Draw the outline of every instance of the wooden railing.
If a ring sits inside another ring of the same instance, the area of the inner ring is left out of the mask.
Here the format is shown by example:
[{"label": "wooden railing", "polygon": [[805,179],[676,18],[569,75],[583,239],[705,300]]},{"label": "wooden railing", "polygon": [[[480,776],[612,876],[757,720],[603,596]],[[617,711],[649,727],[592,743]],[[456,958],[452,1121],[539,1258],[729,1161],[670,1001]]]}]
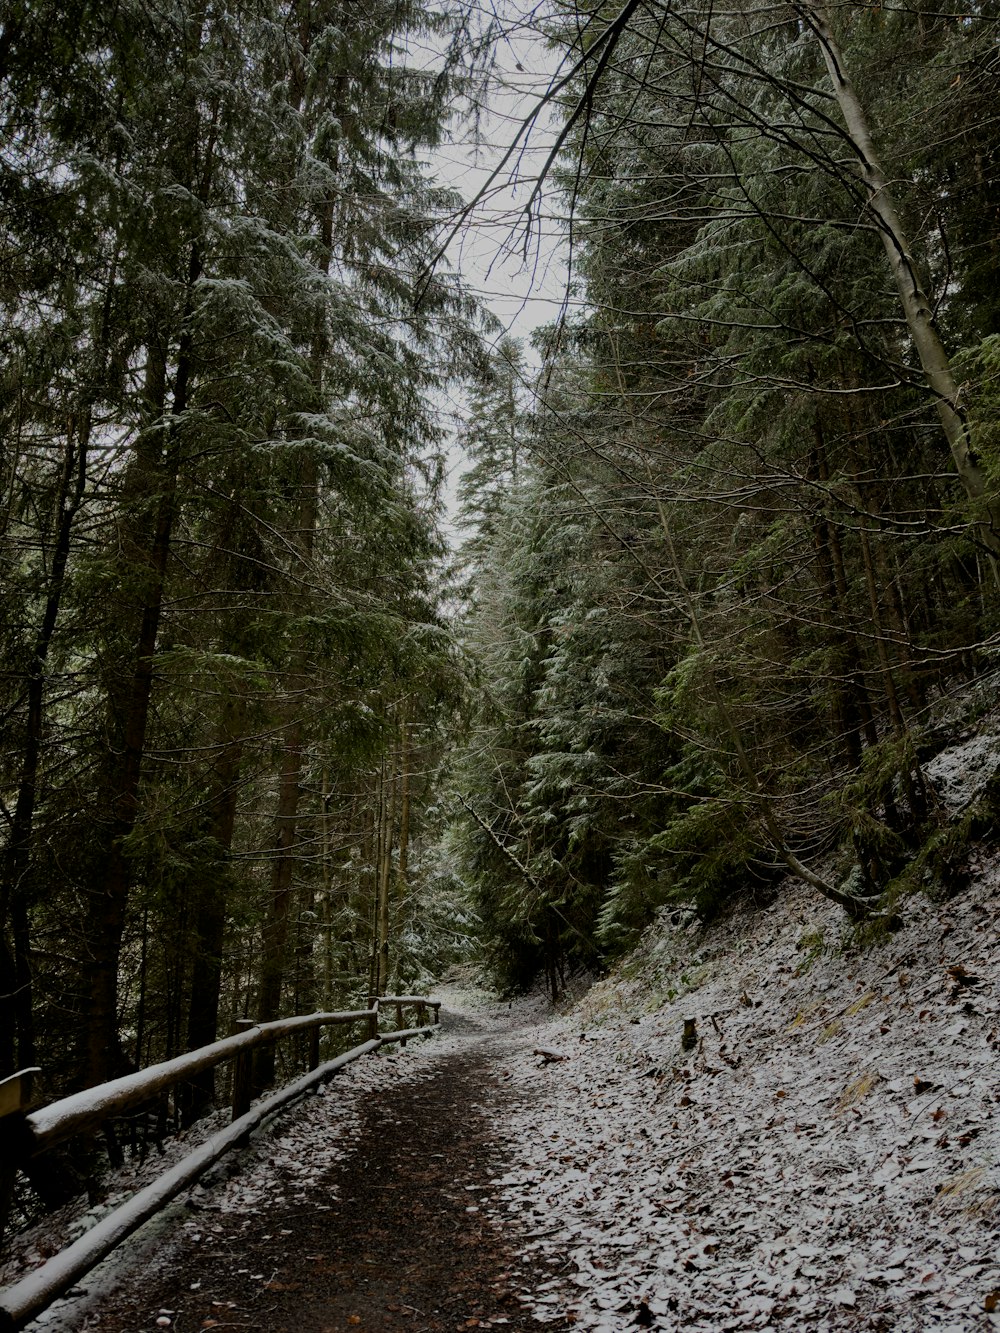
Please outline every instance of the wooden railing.
[{"label": "wooden railing", "polygon": [[[244,1030],[212,1044],[31,1111],[32,1086],[37,1069],[26,1070],[0,1082],[0,1192],[9,1196],[16,1172],[34,1156],[75,1135],[90,1133],[205,1069],[234,1060],[231,1123],[93,1227],[71,1245],[0,1293],[0,1330],[19,1329],[71,1287],[74,1283],[223,1155],[243,1141],[264,1120],[353,1061],[391,1043],[405,1044],[412,1037],[429,1036],[440,1019],[440,1001],[418,996],[370,997],[367,1010],[306,1015],[257,1025],[246,1019]],[[309,1071],[251,1107],[251,1056],[254,1049],[303,1031],[310,1034]],[[368,1036],[360,1045],[320,1064],[319,1035],[323,1027],[366,1023]],[[378,1033],[378,1019],[383,1006],[392,1005],[399,1025],[405,1008],[416,1007],[419,1026]],[[433,1014],[434,1024],[419,1021]]]}]

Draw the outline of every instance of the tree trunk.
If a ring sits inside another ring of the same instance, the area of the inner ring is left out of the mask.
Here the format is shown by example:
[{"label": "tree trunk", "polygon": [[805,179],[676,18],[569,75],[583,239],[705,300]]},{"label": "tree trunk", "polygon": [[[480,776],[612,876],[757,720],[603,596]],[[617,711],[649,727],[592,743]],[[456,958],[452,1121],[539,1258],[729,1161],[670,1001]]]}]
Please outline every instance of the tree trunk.
[{"label": "tree trunk", "polygon": [[[162,464],[146,482],[161,488],[153,530],[146,557],[150,579],[142,612],[126,715],[123,751],[113,794],[109,852],[103,886],[92,889],[87,912],[86,934],[88,949],[86,1003],[83,1028],[83,1079],[87,1087],[105,1081],[126,1062],[118,1037],[118,971],[125,924],[130,875],[123,844],[135,826],[139,808],[139,793],[154,675],[154,663],[176,507],[181,450],[177,420],[186,410],[192,348],[190,335],[185,328],[180,341],[172,409]],[[151,350],[152,419],[163,416],[165,396],[165,368],[160,351]],[[184,325],[190,312],[191,290],[201,270],[198,246],[192,247],[189,271],[189,292]]]},{"label": "tree trunk", "polygon": [[946,351],[934,325],[931,308],[917,275],[917,269],[887,180],[877,157],[866,115],[850,78],[843,55],[821,6],[806,3],[799,11],[818,39],[855,155],[870,209],[875,217],[898,291],[906,322],[928,385],[931,390],[957,473],[979,517],[978,531],[982,541],[995,558],[1000,552],[1000,498],[990,493],[988,481],[975,449],[970,427],[960,403],[960,392]]},{"label": "tree trunk", "polygon": [[397,877],[401,896],[405,896],[407,890],[410,819],[410,785],[411,781],[410,764],[410,744],[409,727],[406,704],[404,700],[401,723],[401,740],[400,757],[401,779],[398,866]]},{"label": "tree trunk", "polygon": [[[297,717],[287,729],[279,786],[278,803],[275,817],[271,882],[263,934],[258,998],[254,1018],[259,1022],[273,1021],[279,1016],[285,968],[289,920],[292,900],[296,834],[301,788],[303,726]],[[275,1062],[273,1046],[263,1046],[254,1053],[253,1096],[259,1095],[274,1079]]]},{"label": "tree trunk", "polygon": [[387,763],[383,760],[381,769],[379,827],[377,866],[377,931],[376,994],[382,995],[388,993],[390,954],[390,901],[394,788],[393,776],[389,773]]},{"label": "tree trunk", "polygon": [[[239,781],[244,749],[243,737],[246,708],[241,698],[226,702],[222,727],[222,748],[213,779],[213,793],[210,799],[210,834],[219,851],[218,863],[198,886],[192,935],[191,979],[185,1049],[193,1050],[217,1040],[223,966],[223,950],[225,934],[228,862],[235,826]],[[213,1101],[215,1093],[215,1069],[206,1069],[192,1079],[185,1094],[184,1119],[188,1123],[198,1118]]]},{"label": "tree trunk", "polygon": [[[878,732],[865,679],[864,667],[856,627],[856,621],[852,611],[846,564],[838,526],[828,519],[824,527],[832,568],[837,603],[840,609],[841,624],[844,641],[845,663],[853,694],[853,698],[859,714],[865,743],[870,747],[878,743]],[[829,482],[830,476],[822,428],[816,419],[817,457],[820,480],[825,484]]]},{"label": "tree trunk", "polygon": [[829,549],[829,521],[821,516],[813,525],[813,540],[822,595],[819,615],[829,647],[833,678],[831,682],[831,709],[833,729],[843,747],[844,757],[851,769],[860,767],[862,752],[860,728],[861,720],[849,682],[850,675],[843,636],[837,631],[837,604],[832,561]]},{"label": "tree trunk", "polygon": [[[12,931],[13,951],[3,944],[0,954],[0,1076],[35,1065],[28,879],[32,854],[38,774],[44,727],[44,697],[46,664],[61,605],[74,520],[84,497],[91,413],[85,412],[74,437],[74,423],[68,430],[55,510],[57,519],[45,605],[32,652],[27,683],[27,713],[24,742],[14,811],[0,879],[0,935],[5,934],[9,914]],[[13,1042],[16,1032],[17,1052],[15,1061]]]},{"label": "tree trunk", "polygon": [[333,877],[332,873],[333,851],[330,803],[332,796],[328,768],[324,766],[322,774],[321,809],[320,819],[322,895],[321,912],[321,932],[323,943],[322,974],[323,981],[322,994],[322,1007],[328,1010],[333,1007]]},{"label": "tree trunk", "polygon": [[[409,838],[410,831],[411,781],[411,760],[407,700],[403,700],[401,712],[401,729],[399,758],[400,770],[400,792],[399,839],[396,884],[397,916],[397,938],[401,939],[404,931],[407,911]],[[398,949],[395,965],[398,983],[397,994],[405,990],[401,974],[402,950]]]},{"label": "tree trunk", "polygon": [[[263,936],[256,1019],[262,1023],[279,1017],[293,888],[296,836],[305,760],[305,727],[302,713],[309,684],[306,646],[301,642],[296,649],[296,661],[289,677],[289,698],[287,707],[291,715],[286,723],[274,829],[271,883]],[[310,453],[303,463],[296,537],[300,567],[307,570],[312,560],[318,510],[318,472],[315,458]],[[274,1047],[266,1046],[258,1049],[254,1063],[254,1096],[274,1079]]]}]

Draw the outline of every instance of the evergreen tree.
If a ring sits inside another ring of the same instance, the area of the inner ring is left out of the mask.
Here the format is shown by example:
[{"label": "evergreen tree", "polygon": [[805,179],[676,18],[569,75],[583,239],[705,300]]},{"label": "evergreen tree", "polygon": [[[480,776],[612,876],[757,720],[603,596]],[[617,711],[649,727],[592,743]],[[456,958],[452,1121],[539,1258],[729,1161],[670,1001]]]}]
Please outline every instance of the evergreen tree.
[{"label": "evergreen tree", "polygon": [[[263,1017],[316,994],[304,929],[323,874],[316,826],[359,851],[368,811],[354,794],[397,737],[400,700],[408,697],[414,727],[431,726],[455,668],[437,612],[434,460],[441,448],[432,391],[440,376],[478,359],[469,306],[448,274],[427,277],[439,217],[454,201],[428,182],[420,154],[437,140],[463,70],[464,14],[385,4],[361,12],[307,0],[299,4],[141,7],[130,15],[41,3],[20,5],[3,26],[4,114],[12,148],[4,157],[6,362],[3,561],[15,594],[3,632],[11,715],[4,784],[20,792],[14,836],[7,839],[0,916],[4,991],[18,1007],[18,1043],[0,1051],[4,1065],[40,1059],[54,1085],[90,1080],[206,1041],[242,1009]],[[409,55],[419,32],[440,38],[440,61],[420,69]],[[70,26],[79,40],[47,55],[46,33]],[[69,1019],[82,1036],[72,1063],[57,1040]],[[65,954],[85,960],[84,975],[44,961]],[[211,1095],[209,1081],[192,1093],[191,1114]],[[328,811],[343,794],[335,836]]]},{"label": "evergreen tree", "polygon": [[[559,180],[572,211],[575,260],[587,311],[564,334],[557,384],[536,414],[529,454],[550,478],[528,504],[532,514],[558,494],[540,542],[514,504],[478,597],[512,609],[529,586],[532,609],[504,621],[498,644],[531,644],[531,653],[481,647],[488,697],[519,702],[483,723],[466,762],[471,811],[461,838],[508,979],[542,967],[539,927],[512,933],[519,900],[488,897],[501,881],[541,884],[539,869],[558,861],[561,894],[588,915],[604,948],[626,943],[659,905],[680,895],[708,912],[731,890],[790,871],[858,916],[866,914],[935,826],[920,761],[927,704],[971,663],[996,621],[989,574],[988,462],[965,469],[972,438],[952,390],[933,376],[946,371],[942,335],[956,335],[971,310],[937,236],[962,207],[945,182],[968,174],[976,149],[940,144],[940,176],[919,136],[949,77],[981,67],[992,21],[959,25],[939,7],[874,16],[837,15],[838,46],[820,11],[688,11],[671,21],[629,5],[612,17],[563,10],[554,27],[576,72],[558,86],[567,103]],[[585,698],[599,711],[607,698],[590,669],[595,641],[630,647],[634,669],[614,682],[631,736],[619,755],[613,736],[579,726]],[[567,793],[586,790],[587,826],[613,849],[585,880],[562,855]],[[910,178],[891,214],[883,208],[870,125],[892,176]],[[961,361],[977,368],[986,418],[993,370],[988,347]],[[617,801],[620,825],[594,818],[602,788]],[[954,472],[940,464],[940,422],[956,457]],[[659,650],[643,656],[638,607]],[[944,318],[938,334],[926,316],[935,296]],[[577,753],[596,761],[584,781]],[[596,637],[579,628],[602,617]],[[827,92],[832,68],[840,107]]]}]

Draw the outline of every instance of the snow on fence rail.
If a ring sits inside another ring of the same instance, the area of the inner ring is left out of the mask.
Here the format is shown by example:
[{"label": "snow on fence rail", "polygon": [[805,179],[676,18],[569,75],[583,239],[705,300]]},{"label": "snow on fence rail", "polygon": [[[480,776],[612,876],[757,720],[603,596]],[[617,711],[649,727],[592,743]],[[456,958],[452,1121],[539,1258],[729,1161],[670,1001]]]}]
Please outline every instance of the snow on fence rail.
[{"label": "snow on fence rail", "polygon": [[[0,1188],[12,1187],[15,1169],[29,1157],[78,1133],[91,1131],[110,1118],[204,1069],[235,1058],[232,1122],[46,1263],[0,1292],[0,1331],[21,1329],[223,1155],[241,1142],[264,1120],[354,1060],[393,1042],[405,1045],[410,1038],[429,1035],[440,1020],[440,1001],[418,996],[370,997],[368,1010],[307,1015],[257,1025],[205,1047],[27,1113],[35,1068],[0,1081],[0,1146],[4,1154]],[[312,1034],[308,1072],[250,1108],[250,1054],[253,1049],[302,1030]],[[357,1022],[367,1020],[369,1035],[367,1041],[320,1065],[318,1037],[321,1027]],[[393,1004],[399,1022],[404,1006],[417,1006],[418,1022],[433,1010],[434,1023],[378,1034],[378,1018],[382,1005]]]}]

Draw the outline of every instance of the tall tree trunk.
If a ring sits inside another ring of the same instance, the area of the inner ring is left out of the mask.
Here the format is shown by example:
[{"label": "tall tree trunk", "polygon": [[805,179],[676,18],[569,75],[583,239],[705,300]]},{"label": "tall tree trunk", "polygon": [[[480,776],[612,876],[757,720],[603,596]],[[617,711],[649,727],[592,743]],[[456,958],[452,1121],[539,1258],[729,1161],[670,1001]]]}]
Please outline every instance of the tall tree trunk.
[{"label": "tall tree trunk", "polygon": [[907,733],[907,727],[900,705],[879,602],[877,584],[868,533],[863,523],[859,527],[859,536],[871,617],[872,634],[875,641],[892,729],[896,735],[902,737]]},{"label": "tall tree trunk", "polygon": [[397,877],[401,895],[405,895],[408,881],[408,860],[410,829],[411,785],[410,733],[409,727],[407,701],[403,702],[401,722],[400,759],[400,772],[401,778],[398,864]]},{"label": "tall tree trunk", "polygon": [[330,810],[332,795],[328,766],[323,765],[320,822],[322,895],[321,909],[322,963],[322,1007],[328,1011],[333,1006],[333,877],[332,870],[333,858],[332,825]]},{"label": "tall tree trunk", "polygon": [[380,995],[388,993],[390,954],[390,904],[394,786],[393,774],[389,771],[387,762],[383,759],[380,782],[379,828],[377,863],[377,934],[376,993]]},{"label": "tall tree trunk", "polygon": [[[264,930],[256,1018],[269,1022],[278,1016],[284,977],[295,862],[294,852],[305,755],[305,728],[301,711],[309,685],[305,643],[295,649],[296,661],[290,673],[292,716],[286,724],[274,834],[272,876]],[[298,46],[291,46],[288,82],[289,103],[297,115],[303,113],[308,97],[307,61],[314,35],[312,6],[309,0],[296,0],[291,13],[297,29]],[[312,560],[318,514],[319,467],[311,449],[303,462],[297,530],[294,540],[303,569],[308,570]],[[322,408],[329,341],[323,310],[316,315],[310,350],[310,376],[314,387],[317,411]],[[334,200],[328,197],[317,204],[316,219],[320,250],[317,269],[325,278],[331,265]],[[274,1047],[261,1047],[255,1055],[253,1081],[256,1094],[274,1080]]]},{"label": "tall tree trunk", "polygon": [[[864,684],[857,636],[851,623],[850,607],[846,603],[847,586],[838,536],[834,522],[822,511],[814,522],[813,535],[823,599],[821,617],[826,629],[835,676],[832,685],[832,704],[835,725],[848,765],[856,770],[862,762],[862,732],[870,745],[878,738],[874,733],[867,691]],[[822,423],[817,415],[814,425],[816,443],[812,463],[817,478],[825,484],[830,481]]]},{"label": "tall tree trunk", "polygon": [[[256,1018],[262,1022],[272,1021],[279,1016],[285,964],[296,855],[296,836],[304,766],[306,730],[303,716],[309,685],[306,643],[300,643],[295,651],[296,661],[289,678],[288,718],[285,727],[272,848],[271,882],[264,927]],[[312,560],[318,510],[318,468],[311,451],[304,461],[296,533],[300,570],[308,570]],[[274,1047],[259,1048],[254,1063],[254,1087],[257,1094],[274,1079]]]},{"label": "tall tree trunk", "polygon": [[[285,968],[289,920],[292,900],[296,834],[301,787],[303,725],[297,717],[286,729],[275,818],[270,889],[263,931],[259,986],[255,1017],[260,1022],[272,1021],[279,1016]],[[256,1052],[254,1064],[254,1094],[258,1094],[274,1080],[274,1046],[264,1046]]]},{"label": "tall tree trunk", "polygon": [[[905,740],[911,735],[899,701],[892,661],[889,654],[889,644],[882,616],[875,570],[868,533],[862,523],[859,532],[864,570],[872,620],[872,630],[876,644],[893,732],[900,740]],[[898,774],[912,815],[919,821],[926,817],[927,804],[922,775],[917,766],[915,775],[908,758],[904,758]]]},{"label": "tall tree trunk", "polygon": [[[87,1086],[103,1082],[126,1062],[118,1037],[118,973],[131,875],[123,843],[135,828],[154,674],[154,664],[176,508],[181,449],[178,420],[187,409],[192,347],[187,324],[191,309],[193,286],[200,273],[200,249],[193,245],[190,258],[188,292],[176,370],[170,421],[166,423],[166,445],[161,464],[146,483],[159,486],[159,499],[146,558],[149,580],[142,612],[126,713],[123,750],[112,797],[109,855],[102,885],[91,890],[87,914],[88,965],[84,1024],[83,1079]],[[151,416],[162,419],[165,402],[165,368],[161,351],[151,349]]]},{"label": "tall tree trunk", "polygon": [[[853,700],[859,714],[865,743],[870,747],[878,743],[878,732],[865,679],[864,668],[858,637],[856,621],[852,611],[846,563],[837,523],[827,520],[825,524],[825,535],[831,563],[837,604],[839,605],[846,667],[852,690]],[[819,478],[825,484],[829,483],[830,475],[822,424],[817,416],[815,424]]]},{"label": "tall tree trunk", "polygon": [[829,647],[833,678],[831,682],[831,709],[833,726],[844,752],[844,757],[851,768],[856,769],[860,766],[862,754],[861,735],[861,720],[852,689],[844,638],[837,628],[837,602],[832,560],[829,548],[829,520],[821,515],[813,525],[813,539],[822,597],[819,615]]},{"label": "tall tree trunk", "polygon": [[1000,554],[1000,498],[992,492],[976,451],[970,427],[960,403],[960,391],[946,351],[936,329],[930,305],[917,274],[917,268],[886,177],[877,157],[867,117],[823,8],[813,3],[797,7],[801,17],[817,36],[858,165],[870,208],[879,225],[879,230],[898,291],[906,323],[937,410],[958,476],[979,516],[978,531],[983,542],[994,558]]},{"label": "tall tree trunk", "polygon": [[[79,423],[69,423],[55,507],[56,523],[45,605],[33,647],[27,682],[27,712],[24,741],[14,812],[0,874],[0,935],[5,936],[8,915],[11,923],[13,950],[9,950],[4,939],[0,959],[0,1076],[35,1064],[28,879],[32,854],[38,777],[44,726],[44,696],[46,664],[61,605],[73,525],[84,496],[91,417],[87,410]],[[17,1052],[14,1060],[13,1038],[16,1031]]]},{"label": "tall tree trunk", "polygon": [[[221,751],[213,777],[213,791],[210,798],[209,833],[218,850],[218,861],[200,881],[197,888],[192,936],[191,978],[186,1029],[186,1049],[193,1050],[216,1040],[223,970],[223,951],[225,935],[228,864],[235,827],[240,775],[243,757],[246,710],[244,699],[238,697],[226,701],[220,737]],[[206,1069],[192,1079],[184,1097],[184,1119],[189,1123],[198,1118],[213,1101],[215,1093],[215,1069]]]},{"label": "tall tree trunk", "polygon": [[[54,539],[51,550],[44,611],[34,644],[27,682],[27,713],[23,751],[10,834],[0,872],[0,1075],[35,1064],[34,1006],[30,932],[28,879],[33,851],[38,778],[44,727],[44,696],[46,664],[61,608],[74,522],[84,500],[94,404],[104,384],[111,325],[112,302],[119,259],[117,248],[111,259],[101,310],[100,328],[94,352],[94,371],[84,395],[85,405],[68,420],[62,469],[54,505]],[[9,951],[5,939],[8,913],[11,921],[13,951]],[[15,1032],[17,1036],[17,1058],[15,1063],[13,1048]]]},{"label": "tall tree trunk", "polygon": [[368,994],[376,994],[378,950],[378,896],[377,855],[379,820],[378,808],[369,807],[363,812],[362,867],[361,878],[363,891],[362,896],[363,910],[367,912],[370,931],[368,954]]},{"label": "tall tree trunk", "polygon": [[[400,761],[400,788],[399,841],[396,882],[397,888],[397,937],[401,939],[404,931],[407,913],[409,840],[410,835],[411,785],[411,763],[408,712],[408,700],[404,699],[401,710]],[[402,993],[404,989],[401,974],[402,951],[398,949],[396,961],[397,993]]]}]

